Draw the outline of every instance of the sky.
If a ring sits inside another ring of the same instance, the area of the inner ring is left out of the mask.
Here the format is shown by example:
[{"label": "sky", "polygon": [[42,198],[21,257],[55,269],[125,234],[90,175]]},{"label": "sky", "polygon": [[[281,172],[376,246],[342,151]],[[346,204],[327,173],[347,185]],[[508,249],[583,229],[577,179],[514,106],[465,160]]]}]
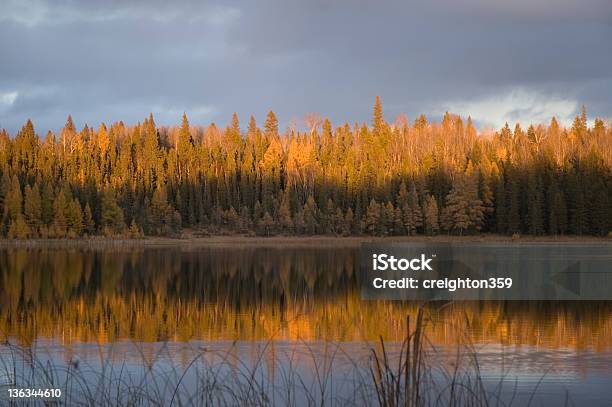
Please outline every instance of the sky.
[{"label": "sky", "polygon": [[337,124],[369,121],[375,96],[380,94],[386,119],[391,121],[402,112],[412,121],[419,113],[438,119],[445,111],[471,116],[480,127],[501,127],[505,122],[546,123],[554,115],[567,124],[585,103],[591,117],[612,118],[612,0],[391,0],[346,0],[174,1],[0,0],[0,126],[14,133],[31,117],[39,134],[60,129],[70,113],[78,126],[115,122],[138,123],[152,112],[159,125],[177,124],[185,111],[192,124],[227,124],[233,112],[237,112],[244,127],[252,113],[261,124],[270,109],[274,110],[283,126],[301,122],[305,114],[315,112]]}]

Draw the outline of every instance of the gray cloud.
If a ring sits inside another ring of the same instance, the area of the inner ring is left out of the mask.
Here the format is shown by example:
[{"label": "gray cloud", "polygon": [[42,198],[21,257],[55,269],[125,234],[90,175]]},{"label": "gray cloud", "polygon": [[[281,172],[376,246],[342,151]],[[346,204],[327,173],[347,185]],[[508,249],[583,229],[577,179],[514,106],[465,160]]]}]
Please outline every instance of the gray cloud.
[{"label": "gray cloud", "polygon": [[[119,121],[137,122],[153,111],[159,123],[177,123],[183,110],[197,123],[226,122],[235,110],[245,123],[251,113],[262,119],[269,108],[275,109],[283,123],[314,110],[339,121],[368,120],[374,95],[380,95],[389,120],[399,113],[440,115],[446,108],[474,116],[480,123],[497,125],[502,117],[538,121],[558,108],[564,120],[585,102],[592,113],[609,118],[612,108],[612,3],[606,0],[520,0],[509,2],[434,0],[426,2],[343,0],[229,2],[91,1],[0,0],[0,125],[14,132],[31,116],[40,133],[61,127],[70,112],[79,124]],[[496,114],[486,107],[495,99]]]}]

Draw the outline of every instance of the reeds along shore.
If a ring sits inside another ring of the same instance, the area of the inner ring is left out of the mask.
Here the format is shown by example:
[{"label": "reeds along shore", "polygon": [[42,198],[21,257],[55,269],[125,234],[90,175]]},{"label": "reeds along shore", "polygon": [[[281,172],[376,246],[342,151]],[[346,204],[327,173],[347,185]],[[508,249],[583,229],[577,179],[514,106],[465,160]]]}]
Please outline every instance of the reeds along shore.
[{"label": "reeds along shore", "polygon": [[185,115],[180,126],[157,126],[152,115],[134,126],[120,122],[77,130],[71,117],[57,134],[38,135],[31,120],[14,136],[0,130],[0,235],[9,238],[71,238],[96,235],[138,238],[143,235],[176,236],[186,227],[200,235],[235,233],[257,235],[358,235],[389,236],[486,233],[544,235],[608,235],[612,213],[612,126],[597,118],[589,127],[585,110],[566,128],[553,118],[548,125],[510,124],[496,131],[477,131],[471,120],[448,113],[438,123],[420,115],[411,123],[402,115],[392,122],[384,119],[381,102],[377,98],[370,123],[333,125],[330,121],[310,115],[307,130],[290,128],[281,133],[275,113],[269,112],[261,129],[252,116],[245,130],[235,114],[229,126],[192,126]]},{"label": "reeds along shore", "polygon": [[[52,388],[61,390],[61,398],[54,400],[58,404],[81,404],[94,406],[127,405],[174,405],[181,406],[204,405],[230,406],[237,405],[263,406],[284,405],[355,405],[389,407],[404,406],[466,406],[513,405],[517,389],[503,377],[493,386],[484,385],[477,354],[469,340],[457,346],[452,363],[429,345],[428,330],[431,325],[428,314],[420,307],[412,317],[407,316],[399,347],[386,342],[381,336],[378,341],[363,343],[370,350],[364,358],[348,352],[340,343],[327,343],[322,353],[306,341],[300,345],[307,351],[299,353],[290,350],[282,353],[275,350],[274,340],[267,340],[248,358],[240,358],[236,343],[228,345],[227,350],[211,350],[193,347],[188,358],[178,362],[165,345],[153,353],[141,351],[142,359],[119,362],[103,356],[112,354],[112,347],[100,347],[98,362],[81,361],[76,354],[62,362],[37,349],[5,342],[0,348],[0,376],[7,380],[6,385],[21,388]],[[539,390],[537,383],[526,396],[530,403]]]}]

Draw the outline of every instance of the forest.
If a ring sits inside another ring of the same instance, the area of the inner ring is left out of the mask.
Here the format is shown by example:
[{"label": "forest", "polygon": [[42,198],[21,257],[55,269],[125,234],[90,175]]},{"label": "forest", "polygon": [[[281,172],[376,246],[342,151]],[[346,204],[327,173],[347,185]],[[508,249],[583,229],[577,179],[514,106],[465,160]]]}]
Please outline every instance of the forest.
[{"label": "forest", "polygon": [[336,125],[314,113],[305,117],[306,131],[293,126],[281,133],[276,115],[270,110],[261,129],[252,115],[244,130],[235,113],[228,127],[190,125],[186,114],[178,126],[157,126],[152,115],[132,126],[122,122],[77,130],[70,115],[59,134],[38,135],[31,119],[14,135],[0,129],[0,234],[9,239],[70,238],[101,235],[110,237],[181,236],[185,229],[199,235],[223,234],[270,235],[374,235],[378,236],[493,233],[508,235],[586,235],[609,236],[612,217],[612,125],[596,118],[589,127],[585,107],[569,127],[564,127],[553,117],[548,125],[506,125],[497,131],[478,131],[472,121],[447,112],[438,123],[420,114],[411,124],[402,114],[392,122],[385,121],[380,98],[376,98],[370,123]]}]

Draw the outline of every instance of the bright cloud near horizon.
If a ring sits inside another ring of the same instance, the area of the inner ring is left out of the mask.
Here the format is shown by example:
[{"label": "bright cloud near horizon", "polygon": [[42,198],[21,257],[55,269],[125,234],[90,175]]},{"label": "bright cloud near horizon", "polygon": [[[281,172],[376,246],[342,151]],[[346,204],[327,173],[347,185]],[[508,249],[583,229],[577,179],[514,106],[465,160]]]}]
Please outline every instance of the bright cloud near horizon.
[{"label": "bright cloud near horizon", "polygon": [[510,3],[481,0],[384,1],[358,0],[263,0],[256,2],[186,1],[0,0],[0,126],[14,133],[31,117],[39,134],[60,128],[70,113],[78,125],[119,121],[136,123],[152,112],[160,124],[178,124],[184,111],[195,124],[228,123],[235,110],[245,125],[251,113],[261,122],[268,110],[274,109],[283,125],[314,111],[336,123],[369,121],[375,95],[381,95],[386,118],[391,121],[401,112],[412,119],[423,112],[436,120],[446,111],[472,117],[478,125],[500,127],[506,122],[545,123],[553,116],[568,124],[584,103],[592,116],[612,116],[612,3],[608,0],[518,0]]},{"label": "bright cloud near horizon", "polygon": [[465,116],[471,116],[478,119],[482,126],[491,126],[495,128],[501,128],[507,123],[511,126],[518,122],[529,124],[548,123],[554,116],[562,125],[569,126],[580,107],[577,101],[529,91],[519,88],[498,95],[488,96],[483,99],[471,101],[457,101],[448,104],[446,110]]}]

